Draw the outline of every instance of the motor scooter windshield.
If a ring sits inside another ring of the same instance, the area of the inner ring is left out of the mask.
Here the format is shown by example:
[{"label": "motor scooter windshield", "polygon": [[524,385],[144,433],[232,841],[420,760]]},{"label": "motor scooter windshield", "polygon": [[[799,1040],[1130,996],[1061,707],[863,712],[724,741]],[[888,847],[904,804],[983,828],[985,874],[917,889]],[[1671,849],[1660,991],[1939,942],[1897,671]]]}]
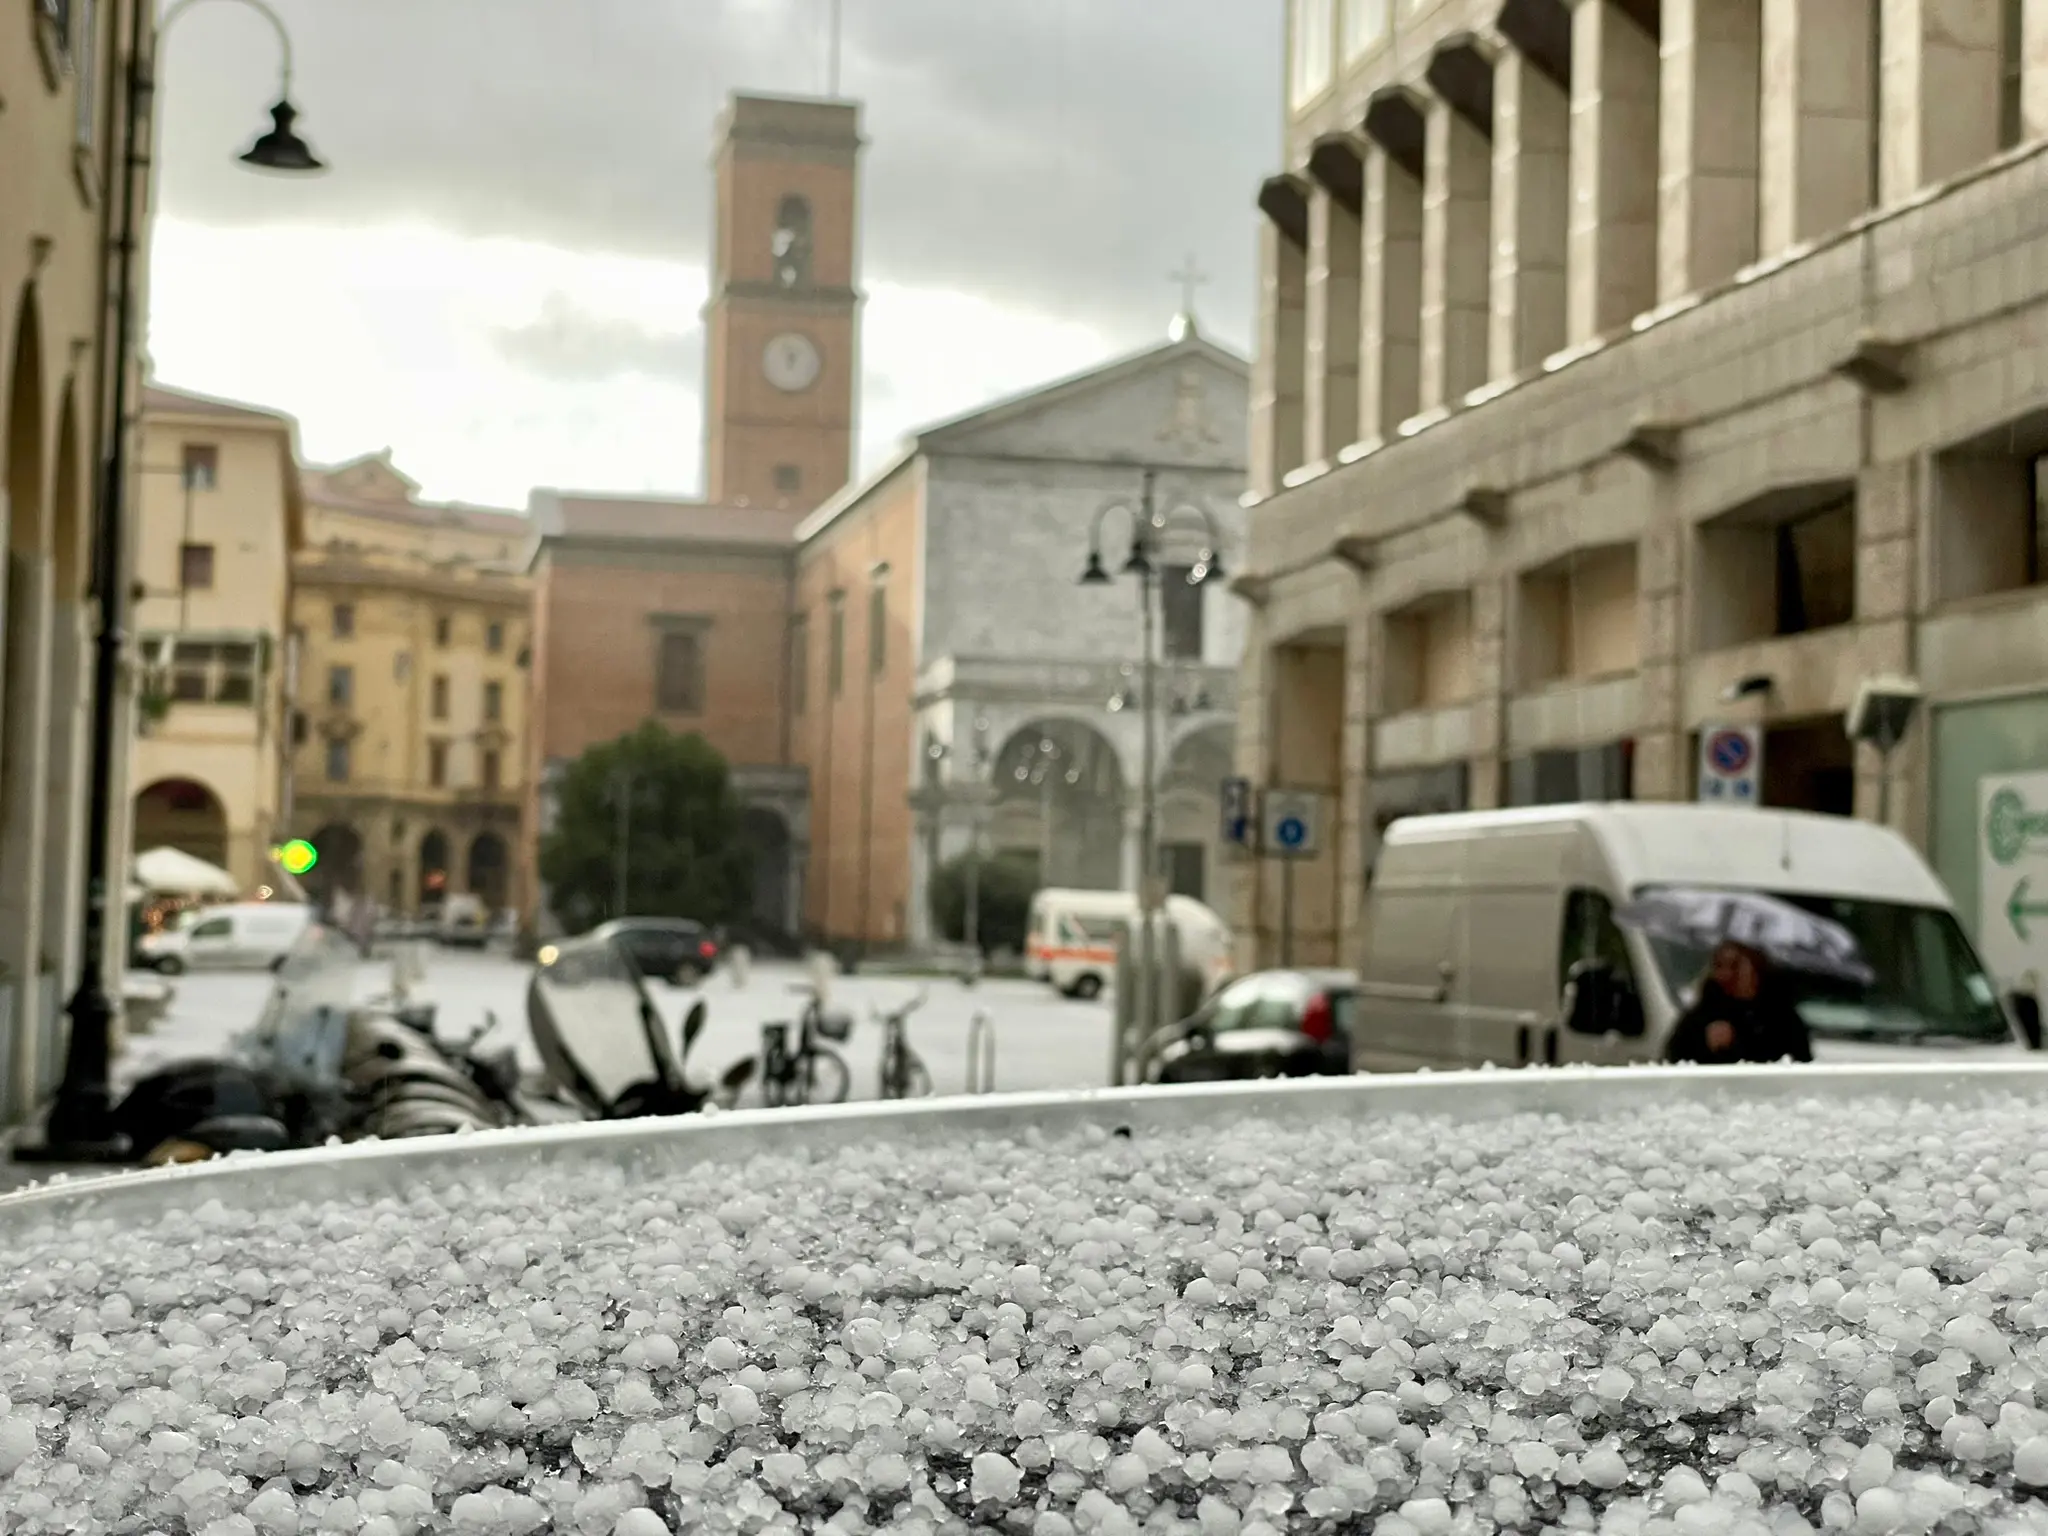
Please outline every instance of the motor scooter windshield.
[{"label": "motor scooter windshield", "polygon": [[684,1077],[666,1028],[629,958],[610,940],[588,937],[560,942],[551,961],[536,968],[528,993],[529,1028],[549,1078],[593,1114],[604,1115],[629,1089],[649,1083],[679,1088]]}]

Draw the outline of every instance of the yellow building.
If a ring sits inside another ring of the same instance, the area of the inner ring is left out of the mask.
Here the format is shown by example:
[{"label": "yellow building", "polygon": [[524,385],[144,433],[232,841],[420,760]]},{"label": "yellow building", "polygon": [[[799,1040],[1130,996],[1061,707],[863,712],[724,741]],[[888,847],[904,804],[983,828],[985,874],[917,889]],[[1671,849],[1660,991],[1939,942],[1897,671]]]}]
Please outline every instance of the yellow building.
[{"label": "yellow building", "polygon": [[315,843],[321,857],[308,883],[317,896],[339,891],[367,897],[387,913],[431,913],[449,893],[474,893],[495,913],[515,904],[515,861],[527,744],[531,587],[523,573],[529,524],[519,513],[425,503],[386,452],[328,470],[306,470],[307,538],[297,563],[292,615],[299,646],[298,710],[294,721],[294,828]]},{"label": "yellow building", "polygon": [[[111,0],[96,4],[0,4],[0,420],[0,525],[7,553],[0,649],[0,1124],[18,1117],[53,1086],[63,1064],[62,1006],[79,975],[88,772],[92,618],[88,596],[92,511],[112,364],[105,284],[120,128],[116,38],[128,34],[128,5]],[[125,937],[118,919],[111,924],[106,958],[117,974]],[[125,862],[116,861],[114,890],[125,884]]]},{"label": "yellow building", "polygon": [[269,871],[267,850],[287,832],[291,657],[289,613],[292,558],[303,538],[304,511],[292,420],[282,414],[152,386],[144,392],[132,627],[143,663],[138,729],[128,772],[134,851],[170,845],[228,870],[251,892]]}]

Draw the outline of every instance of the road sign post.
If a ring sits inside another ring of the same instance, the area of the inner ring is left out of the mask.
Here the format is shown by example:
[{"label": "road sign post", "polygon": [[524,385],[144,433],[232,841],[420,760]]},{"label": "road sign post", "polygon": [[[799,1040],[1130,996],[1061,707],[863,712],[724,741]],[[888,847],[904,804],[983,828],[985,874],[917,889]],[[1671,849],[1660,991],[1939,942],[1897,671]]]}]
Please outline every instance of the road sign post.
[{"label": "road sign post", "polygon": [[1316,791],[1273,789],[1266,792],[1262,818],[1262,851],[1281,860],[1280,964],[1284,967],[1293,964],[1294,896],[1295,864],[1304,859],[1315,857],[1319,850],[1322,795]]},{"label": "road sign post", "polygon": [[1761,804],[1762,741],[1760,731],[1754,726],[1732,725],[1708,725],[1700,732],[1700,755],[1698,769],[1698,798],[1703,803],[1748,806]]}]

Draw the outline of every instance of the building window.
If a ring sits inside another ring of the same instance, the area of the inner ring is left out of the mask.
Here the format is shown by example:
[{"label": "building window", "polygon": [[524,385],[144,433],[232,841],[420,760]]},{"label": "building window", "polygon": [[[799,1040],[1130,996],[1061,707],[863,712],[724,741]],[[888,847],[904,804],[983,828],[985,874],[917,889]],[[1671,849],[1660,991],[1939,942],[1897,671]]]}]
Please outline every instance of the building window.
[{"label": "building window", "polygon": [[1193,567],[1182,565],[1165,565],[1160,568],[1161,597],[1162,653],[1166,660],[1199,660],[1203,653],[1205,598],[1204,589],[1190,582]]},{"label": "building window", "polygon": [[328,678],[328,701],[331,706],[346,707],[353,703],[353,668],[347,665],[330,666]]},{"label": "building window", "polygon": [[777,287],[789,288],[807,286],[811,279],[812,235],[812,213],[808,199],[792,193],[781,198],[771,248]]},{"label": "building window", "polygon": [[212,444],[186,443],[182,451],[182,472],[183,484],[187,490],[214,490],[218,481],[218,447]]},{"label": "building window", "polygon": [[845,623],[843,592],[834,592],[829,598],[827,677],[828,698],[837,698],[842,690],[844,679]]},{"label": "building window", "polygon": [[775,491],[783,495],[793,495],[801,489],[802,476],[800,467],[794,464],[782,463],[775,466],[773,474]]},{"label": "building window", "polygon": [[1292,104],[1298,109],[1322,93],[1330,83],[1332,68],[1332,47],[1334,28],[1333,0],[1291,0],[1292,51],[1290,88]]},{"label": "building window", "polygon": [[346,783],[350,776],[350,742],[345,738],[332,738],[327,742],[325,768],[326,780],[331,783]]},{"label": "building window", "polygon": [[1850,623],[1855,615],[1855,504],[1853,496],[1840,503],[1780,524],[1776,530],[1777,603],[1776,634],[1788,636]]},{"label": "building window", "polygon": [[2009,148],[2020,143],[2024,135],[2023,95],[2025,62],[2024,51],[2024,14],[2028,0],[2004,0],[2000,42],[2001,56],[2001,82],[1999,106],[2000,147]]},{"label": "building window", "polygon": [[801,715],[806,711],[808,700],[808,660],[809,628],[807,616],[799,615],[792,622],[790,631],[789,658],[790,673],[789,686],[792,714]]},{"label": "building window", "polygon": [[885,671],[887,662],[888,611],[886,586],[878,582],[871,589],[868,621],[869,635],[869,666],[871,675],[879,676]]},{"label": "building window", "polygon": [[75,143],[81,148],[90,150],[96,142],[98,107],[97,40],[97,8],[94,0],[72,0],[73,22],[70,46],[76,90]]},{"label": "building window", "polygon": [[430,693],[430,717],[437,720],[445,720],[449,717],[450,687],[447,675],[437,675],[431,680]]},{"label": "building window", "polygon": [[1343,56],[1347,62],[1354,60],[1386,36],[1388,25],[1388,0],[1343,0],[1342,21]]},{"label": "building window", "polygon": [[487,625],[485,635],[485,650],[492,654],[501,653],[504,647],[505,627],[501,621],[493,621]]},{"label": "building window", "polygon": [[[255,641],[204,641],[176,640],[169,663],[169,693],[178,702],[241,705],[253,704],[264,653]],[[145,640],[145,648],[154,648],[151,642]]]},{"label": "building window", "polygon": [[215,548],[212,544],[187,543],[180,545],[180,585],[185,591],[210,590],[214,587],[215,567]]},{"label": "building window", "polygon": [[448,744],[444,741],[435,740],[428,743],[428,778],[431,787],[444,787],[447,782],[448,760]]},{"label": "building window", "polygon": [[498,790],[501,786],[501,755],[496,749],[486,749],[481,756],[481,786],[487,790]]},{"label": "building window", "polygon": [[434,628],[434,643],[437,648],[445,648],[450,645],[452,634],[452,621],[447,615],[436,617]]},{"label": "building window", "polygon": [[704,667],[702,626],[664,627],[658,635],[656,665],[656,704],[658,712],[676,714],[700,714],[704,701]]},{"label": "building window", "polygon": [[355,611],[352,603],[335,603],[332,608],[332,637],[336,639],[349,639],[355,634]]},{"label": "building window", "polygon": [[304,711],[295,709],[291,713],[291,742],[294,747],[303,746],[309,738],[309,721]]},{"label": "building window", "polygon": [[483,692],[483,719],[488,722],[500,722],[503,716],[503,684],[495,680],[485,682]]}]

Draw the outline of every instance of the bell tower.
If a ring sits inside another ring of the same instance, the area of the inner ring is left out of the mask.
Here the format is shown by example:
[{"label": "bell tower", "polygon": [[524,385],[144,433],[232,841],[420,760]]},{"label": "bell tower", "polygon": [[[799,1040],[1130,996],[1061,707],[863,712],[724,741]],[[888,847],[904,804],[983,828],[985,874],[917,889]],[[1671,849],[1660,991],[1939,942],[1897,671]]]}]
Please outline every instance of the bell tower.
[{"label": "bell tower", "polygon": [[853,461],[859,337],[857,162],[862,143],[857,102],[735,95],[719,121],[715,157],[715,222],[706,324],[706,495],[712,503],[811,511],[847,484]]}]

